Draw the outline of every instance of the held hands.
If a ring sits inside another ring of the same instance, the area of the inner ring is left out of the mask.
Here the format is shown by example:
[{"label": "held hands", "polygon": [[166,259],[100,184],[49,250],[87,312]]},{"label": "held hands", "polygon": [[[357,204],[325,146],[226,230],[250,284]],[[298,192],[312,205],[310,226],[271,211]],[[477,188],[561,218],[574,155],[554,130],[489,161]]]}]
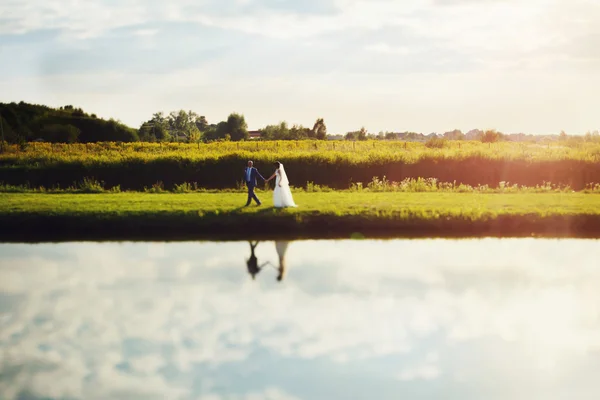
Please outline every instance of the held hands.
[{"label": "held hands", "polygon": [[[265,180],[264,181],[266,185],[269,181],[273,179],[273,177],[271,177],[269,178]],[[282,187],[281,183],[279,183],[278,186],[281,187]]]}]

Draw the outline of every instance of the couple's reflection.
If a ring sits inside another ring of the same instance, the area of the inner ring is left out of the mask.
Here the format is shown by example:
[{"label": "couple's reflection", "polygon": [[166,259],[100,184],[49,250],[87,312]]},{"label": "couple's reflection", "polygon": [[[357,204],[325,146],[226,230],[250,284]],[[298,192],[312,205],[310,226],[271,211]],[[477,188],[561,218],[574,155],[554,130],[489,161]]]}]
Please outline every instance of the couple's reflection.
[{"label": "couple's reflection", "polygon": [[252,277],[253,281],[256,276],[265,266],[270,265],[278,269],[277,281],[282,281],[285,275],[286,270],[285,263],[285,254],[289,245],[289,241],[275,241],[275,247],[278,255],[279,261],[279,266],[275,267],[270,261],[267,261],[260,265],[259,265],[257,257],[255,253],[256,248],[260,241],[253,242],[249,242],[251,251],[251,254],[248,260],[246,261],[248,272]]}]

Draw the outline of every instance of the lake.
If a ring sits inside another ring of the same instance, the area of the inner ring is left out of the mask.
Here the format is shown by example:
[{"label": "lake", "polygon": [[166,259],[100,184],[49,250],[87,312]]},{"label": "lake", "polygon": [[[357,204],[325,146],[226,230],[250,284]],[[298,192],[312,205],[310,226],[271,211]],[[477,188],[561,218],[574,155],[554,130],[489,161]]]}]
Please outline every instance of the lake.
[{"label": "lake", "polygon": [[386,240],[259,242],[253,250],[250,242],[128,242],[33,244],[0,244],[0,399],[46,399],[466,399],[535,399],[600,399],[600,240],[503,239],[441,240]]}]

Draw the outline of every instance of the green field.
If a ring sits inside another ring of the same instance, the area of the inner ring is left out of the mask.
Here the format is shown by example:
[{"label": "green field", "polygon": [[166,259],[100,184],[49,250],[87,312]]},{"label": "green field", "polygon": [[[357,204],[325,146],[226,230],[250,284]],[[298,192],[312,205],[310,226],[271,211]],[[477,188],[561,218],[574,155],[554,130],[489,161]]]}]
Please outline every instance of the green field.
[{"label": "green field", "polygon": [[357,233],[368,236],[531,236],[600,236],[600,195],[575,193],[526,193],[504,194],[454,193],[386,193],[358,192],[296,193],[294,198],[299,208],[278,210],[272,207],[271,192],[262,192],[258,193],[263,201],[263,206],[243,207],[247,198],[244,193],[222,193],[160,194],[138,193],[65,194],[15,193],[0,193],[0,219],[3,240],[20,240],[101,239],[136,238],[168,240],[189,237],[208,237],[241,238],[254,236],[335,237],[348,237]]},{"label": "green field", "polygon": [[158,183],[168,190],[184,183],[196,184],[201,188],[220,189],[236,188],[240,183],[243,169],[249,159],[254,160],[256,166],[264,176],[273,172],[272,162],[278,160],[284,163],[292,186],[303,187],[309,182],[337,189],[346,189],[356,182],[366,184],[376,177],[398,182],[408,178],[435,178],[440,182],[456,182],[474,186],[481,185],[498,186],[500,182],[530,186],[541,185],[548,182],[558,185],[567,185],[576,190],[581,190],[591,183],[600,183],[600,144],[590,142],[537,144],[529,143],[503,142],[489,144],[473,141],[448,141],[440,148],[430,148],[422,143],[370,141],[364,142],[330,141],[285,141],[281,142],[224,142],[205,144],[152,143],[124,143],[66,144],[32,143],[24,147],[11,145],[0,156],[0,183],[64,188],[87,178],[103,181],[107,188],[119,186],[124,190],[142,190]]},{"label": "green field", "polygon": [[446,160],[450,159],[457,160],[473,158],[496,160],[556,161],[569,160],[592,162],[600,161],[600,143],[579,141],[574,143],[562,142],[549,142],[545,144],[525,142],[507,142],[485,143],[478,141],[444,141],[441,148],[429,147],[424,143],[395,141],[303,141],[254,141],[199,143],[195,144],[181,143],[121,143],[109,142],[73,144],[29,143],[23,148],[17,145],[8,145],[0,157],[3,164],[30,165],[38,163],[45,165],[56,163],[83,162],[91,165],[101,163],[121,163],[133,160],[149,162],[161,159],[178,159],[196,162],[217,159],[235,154],[251,154],[274,161],[280,158],[289,160],[310,158],[331,163],[338,163],[393,162],[414,163],[424,159]]}]

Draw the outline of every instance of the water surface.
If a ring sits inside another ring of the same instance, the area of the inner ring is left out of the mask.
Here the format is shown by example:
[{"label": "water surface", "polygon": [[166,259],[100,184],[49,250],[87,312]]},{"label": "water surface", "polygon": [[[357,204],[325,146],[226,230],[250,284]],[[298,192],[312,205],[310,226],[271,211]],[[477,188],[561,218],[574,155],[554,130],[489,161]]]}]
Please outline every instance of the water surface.
[{"label": "water surface", "polygon": [[257,274],[246,265],[252,250],[249,242],[0,244],[0,399],[263,399],[595,399],[600,398],[600,242],[591,240],[484,239],[476,240],[313,241],[258,243],[254,252],[258,266],[267,263]]}]

